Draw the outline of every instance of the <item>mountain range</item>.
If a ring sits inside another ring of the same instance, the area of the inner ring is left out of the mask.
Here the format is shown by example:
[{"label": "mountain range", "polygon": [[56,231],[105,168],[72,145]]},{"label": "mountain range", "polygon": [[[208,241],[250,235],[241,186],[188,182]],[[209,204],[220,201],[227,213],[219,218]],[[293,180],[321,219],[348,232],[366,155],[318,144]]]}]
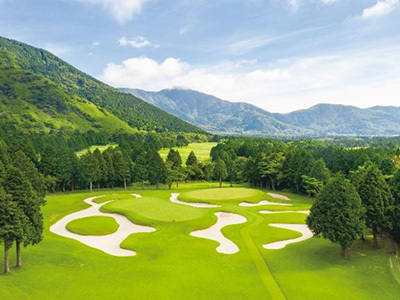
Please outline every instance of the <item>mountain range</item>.
[{"label": "mountain range", "polygon": [[379,106],[363,109],[353,106],[326,104],[319,104],[307,109],[300,110],[285,114],[271,113],[256,106],[246,103],[229,102],[210,95],[191,90],[179,89],[168,89],[157,92],[150,92],[142,90],[121,88],[123,92],[132,94],[186,121],[212,133],[228,135],[237,135],[283,137],[312,137],[335,136],[387,136],[400,135],[400,107],[389,107]]}]

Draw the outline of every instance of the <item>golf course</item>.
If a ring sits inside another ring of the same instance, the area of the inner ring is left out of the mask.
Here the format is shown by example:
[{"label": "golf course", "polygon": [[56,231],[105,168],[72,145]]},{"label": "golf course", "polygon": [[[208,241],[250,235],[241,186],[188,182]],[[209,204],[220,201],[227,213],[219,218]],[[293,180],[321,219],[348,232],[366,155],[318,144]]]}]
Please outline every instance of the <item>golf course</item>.
[{"label": "golf course", "polygon": [[[398,260],[386,254],[384,247],[379,250],[373,249],[369,235],[366,242],[358,242],[351,250],[348,260],[341,259],[337,246],[326,240],[311,237],[293,228],[303,225],[312,202],[311,198],[288,193],[268,194],[266,190],[252,189],[241,186],[217,188],[218,183],[181,184],[179,188],[154,190],[101,190],[90,193],[76,193],[53,195],[46,197],[47,204],[43,209],[45,228],[43,242],[36,246],[24,249],[24,266],[6,275],[0,275],[0,299],[92,299],[105,297],[115,299],[282,299],[345,299],[351,295],[351,299],[398,299],[400,284],[396,280]],[[127,235],[110,250],[97,247],[96,239],[107,245],[115,243],[123,234]],[[277,248],[268,249],[268,245],[284,241],[288,243]],[[11,266],[15,262],[11,255]]]}]

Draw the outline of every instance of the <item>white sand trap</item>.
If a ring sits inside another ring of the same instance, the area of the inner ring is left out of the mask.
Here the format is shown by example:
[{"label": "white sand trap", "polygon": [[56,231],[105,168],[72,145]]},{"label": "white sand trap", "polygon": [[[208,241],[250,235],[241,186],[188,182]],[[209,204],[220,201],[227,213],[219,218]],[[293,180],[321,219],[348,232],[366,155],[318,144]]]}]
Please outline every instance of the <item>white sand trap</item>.
[{"label": "white sand trap", "polygon": [[[95,248],[113,256],[132,256],[137,255],[135,251],[128,250],[120,248],[120,244],[130,235],[134,233],[145,232],[154,232],[155,228],[144,226],[134,224],[125,217],[119,214],[107,213],[100,212],[100,207],[114,200],[108,201],[104,203],[100,204],[93,202],[94,199],[102,196],[93,197],[83,200],[92,207],[86,209],[66,216],[50,227],[50,231],[61,236],[74,239],[90,247]],[[108,216],[114,218],[119,225],[118,230],[113,234],[102,236],[84,236],[73,233],[66,229],[66,225],[73,220],[92,216]]]},{"label": "white sand trap", "polygon": [[286,196],[274,193],[267,193],[267,194],[276,199],[285,200],[291,200]]},{"label": "white sand trap", "polygon": [[272,202],[265,200],[262,201],[258,203],[241,202],[239,205],[239,206],[246,207],[253,207],[267,205],[285,206],[292,206],[292,204],[282,203],[278,203]]},{"label": "white sand trap", "polygon": [[218,212],[214,214],[218,217],[217,223],[213,225],[207,229],[195,231],[190,234],[191,236],[213,240],[221,244],[216,249],[217,252],[225,254],[233,254],[238,252],[239,250],[238,246],[224,236],[221,231],[224,227],[231,225],[239,224],[247,222],[246,218],[240,215],[231,213],[222,212]]},{"label": "white sand trap", "polygon": [[140,198],[143,196],[139,194],[130,194],[136,197],[136,198]]},{"label": "white sand trap", "polygon": [[172,193],[170,199],[170,201],[174,203],[179,204],[185,205],[198,208],[217,208],[221,206],[219,205],[217,205],[205,203],[189,202],[185,202],[178,200],[179,193]]},{"label": "white sand trap", "polygon": [[272,211],[266,210],[263,210],[259,211],[259,213],[264,214],[273,214],[290,213],[298,213],[305,214],[309,215],[310,211],[306,210],[289,211]]},{"label": "white sand trap", "polygon": [[302,236],[298,238],[281,241],[265,244],[262,246],[266,249],[281,249],[285,247],[286,245],[303,241],[313,237],[313,234],[309,229],[307,225],[297,224],[275,224],[271,223],[270,226],[280,228],[287,229],[295,231],[302,233]]}]

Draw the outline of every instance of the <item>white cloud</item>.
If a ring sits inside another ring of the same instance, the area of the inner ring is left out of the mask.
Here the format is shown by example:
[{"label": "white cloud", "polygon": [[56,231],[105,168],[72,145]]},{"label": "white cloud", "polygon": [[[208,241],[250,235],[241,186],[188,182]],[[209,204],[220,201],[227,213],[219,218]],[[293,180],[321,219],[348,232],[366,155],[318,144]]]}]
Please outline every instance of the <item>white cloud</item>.
[{"label": "white cloud", "polygon": [[179,33],[181,35],[183,35],[191,31],[193,27],[194,24],[192,23],[188,23],[190,24],[187,24],[184,26],[180,28]]},{"label": "white cloud", "polygon": [[339,1],[340,0],[321,0],[321,4],[322,3],[326,5],[329,5]]},{"label": "white cloud", "polygon": [[371,7],[364,9],[361,18],[365,20],[368,19],[376,18],[384,16],[392,12],[398,4],[400,0],[381,0],[383,1],[378,1],[376,4]]},{"label": "white cloud", "polygon": [[157,48],[160,46],[150,42],[149,40],[144,37],[140,36],[136,37],[131,40],[129,40],[124,36],[118,40],[120,46],[126,46],[130,45],[131,47],[139,49],[141,48],[148,47],[152,47]]},{"label": "white cloud", "polygon": [[123,23],[132,19],[134,15],[140,13],[141,9],[142,9],[143,5],[147,0],[76,0],[78,1],[95,5],[102,5],[103,9],[111,13],[112,17],[118,21],[119,23]]},{"label": "white cloud", "polygon": [[92,46],[96,47],[100,45],[100,42],[96,41],[92,43]]},{"label": "white cloud", "polygon": [[120,65],[112,63],[108,64],[103,73],[102,78],[105,82],[117,87],[141,88],[147,90],[158,90],[177,86],[197,90],[214,95],[223,99],[234,101],[245,101],[271,111],[288,112],[296,109],[305,108],[320,102],[349,104],[363,107],[375,105],[398,105],[398,96],[400,92],[400,71],[397,67],[400,63],[400,46],[387,49],[379,49],[312,57],[304,57],[281,60],[264,66],[254,61],[226,62],[214,65],[191,65],[175,58],[170,58],[160,63],[147,57],[133,58],[125,61]]}]

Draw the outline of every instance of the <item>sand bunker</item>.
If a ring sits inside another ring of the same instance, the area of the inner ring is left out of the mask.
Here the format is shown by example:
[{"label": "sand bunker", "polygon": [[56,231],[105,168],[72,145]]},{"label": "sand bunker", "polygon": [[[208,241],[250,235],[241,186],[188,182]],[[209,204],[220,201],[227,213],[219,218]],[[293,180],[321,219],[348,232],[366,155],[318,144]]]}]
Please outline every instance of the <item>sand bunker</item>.
[{"label": "sand bunker", "polygon": [[314,235],[313,234],[306,225],[296,224],[275,224],[271,223],[273,224],[268,224],[273,227],[287,229],[299,232],[303,235],[302,236],[298,238],[281,241],[265,244],[262,246],[266,249],[281,249],[285,247],[286,245],[303,241],[308,239],[312,237]]},{"label": "sand bunker", "polygon": [[136,197],[136,198],[140,198],[143,196],[139,194],[130,194]]},{"label": "sand bunker", "polygon": [[[100,204],[93,202],[94,199],[102,196],[93,197],[83,200],[92,207],[86,209],[66,216],[50,227],[50,231],[61,236],[74,239],[90,247],[95,248],[113,256],[132,256],[137,255],[135,251],[128,250],[120,248],[120,244],[130,235],[134,233],[147,232],[154,232],[155,228],[144,226],[134,224],[125,217],[119,214],[107,213],[100,212],[100,207],[115,200],[108,201],[104,203]],[[102,236],[84,236],[73,233],[67,230],[66,225],[73,220],[92,216],[106,216],[113,217],[119,225],[119,229],[113,234]]]},{"label": "sand bunker", "polygon": [[239,206],[246,207],[251,207],[267,205],[285,206],[292,206],[292,204],[282,203],[278,203],[272,202],[265,200],[262,201],[258,203],[241,202],[239,205]]},{"label": "sand bunker", "polygon": [[172,193],[170,199],[170,201],[174,203],[179,204],[185,205],[198,208],[217,208],[221,206],[219,205],[217,205],[205,203],[189,202],[185,202],[178,200],[179,193]]},{"label": "sand bunker", "polygon": [[259,212],[259,213],[264,214],[273,214],[290,213],[300,213],[309,215],[310,211],[306,210],[289,211],[272,211],[266,210],[262,210],[260,211]]},{"label": "sand bunker", "polygon": [[214,214],[218,217],[217,223],[213,225],[207,229],[196,231],[190,233],[191,236],[203,238],[213,240],[221,244],[216,249],[217,252],[225,254],[233,254],[238,252],[239,250],[238,246],[224,236],[221,231],[224,227],[231,225],[239,224],[247,222],[246,218],[240,215],[231,213],[222,212],[218,212]]},{"label": "sand bunker", "polygon": [[267,194],[276,199],[285,200],[291,200],[286,196],[274,193],[267,193]]}]

